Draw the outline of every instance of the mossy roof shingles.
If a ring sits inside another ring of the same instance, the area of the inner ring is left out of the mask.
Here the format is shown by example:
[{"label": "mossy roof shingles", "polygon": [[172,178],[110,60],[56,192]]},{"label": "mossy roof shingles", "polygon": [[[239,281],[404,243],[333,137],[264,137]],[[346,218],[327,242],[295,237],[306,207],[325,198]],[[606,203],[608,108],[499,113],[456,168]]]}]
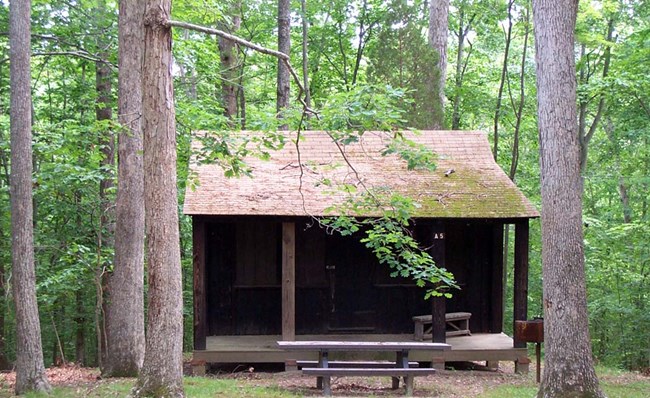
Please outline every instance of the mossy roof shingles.
[{"label": "mossy roof shingles", "polygon": [[[243,176],[235,178],[225,177],[221,167],[214,164],[198,164],[195,157],[191,162],[191,175],[197,176],[196,184],[190,184],[185,196],[184,213],[192,215],[237,215],[312,216],[333,215],[327,209],[344,201],[350,194],[337,188],[344,184],[357,187],[359,192],[364,187],[399,193],[412,199],[418,204],[412,217],[441,218],[528,218],[540,216],[536,209],[494,161],[486,134],[476,131],[424,131],[416,135],[409,132],[404,133],[409,139],[425,145],[437,154],[436,170],[407,170],[406,162],[395,155],[381,155],[391,136],[382,132],[365,132],[359,142],[338,147],[325,132],[303,132],[299,147],[301,168],[298,159],[298,152],[293,142],[288,141],[282,150],[271,152],[271,160],[261,160],[252,156],[245,161],[252,168],[252,177]],[[376,216],[373,211],[367,210],[358,216]],[[295,138],[296,132],[286,132],[289,139]],[[201,145],[195,140],[193,147],[197,149]],[[455,170],[448,177],[444,174],[450,170]],[[260,134],[253,132],[245,132],[237,134]],[[345,152],[347,160],[341,155],[341,149]]]}]

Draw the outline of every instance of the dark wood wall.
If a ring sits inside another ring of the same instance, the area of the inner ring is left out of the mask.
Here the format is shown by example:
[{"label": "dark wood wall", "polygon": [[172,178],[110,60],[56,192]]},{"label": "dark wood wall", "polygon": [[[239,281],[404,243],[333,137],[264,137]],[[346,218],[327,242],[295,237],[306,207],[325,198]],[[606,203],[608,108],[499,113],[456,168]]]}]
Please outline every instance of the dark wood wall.
[{"label": "dark wood wall", "polygon": [[[423,301],[424,291],[405,278],[390,278],[387,266],[378,264],[373,254],[359,242],[359,237],[342,237],[337,234],[329,235],[315,225],[309,229],[303,219],[296,222],[296,334],[354,333],[413,333],[412,315],[431,314],[431,303]],[[230,219],[224,220],[205,218],[205,276],[207,335],[281,334],[281,221],[262,218]],[[443,238],[430,241],[429,245],[444,245],[439,252],[446,253],[444,259],[437,262],[454,272],[462,288],[447,303],[447,311],[472,311],[471,329],[475,332],[501,332],[503,298],[501,253],[502,224],[479,222],[472,223],[447,221],[443,224],[437,222],[438,230],[442,226],[445,233]],[[428,233],[426,227],[415,234]]]},{"label": "dark wood wall", "polygon": [[476,221],[474,222],[455,222],[447,224],[446,261],[447,268],[453,273],[462,290],[452,292],[454,297],[447,301],[446,312],[452,312],[463,311],[472,313],[470,328],[473,332],[501,332],[503,319],[503,224]]}]

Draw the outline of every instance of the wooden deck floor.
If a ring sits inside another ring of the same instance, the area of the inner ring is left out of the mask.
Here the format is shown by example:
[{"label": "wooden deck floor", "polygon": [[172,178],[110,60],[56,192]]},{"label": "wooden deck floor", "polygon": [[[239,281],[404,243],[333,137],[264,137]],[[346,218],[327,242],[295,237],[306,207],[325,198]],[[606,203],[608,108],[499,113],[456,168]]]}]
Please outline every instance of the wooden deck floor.
[{"label": "wooden deck floor", "polygon": [[[281,335],[261,335],[259,336],[211,336],[207,338],[207,350],[194,351],[194,360],[209,363],[283,363],[288,360],[317,360],[317,352],[287,352],[277,348],[276,341],[281,340]],[[502,333],[496,334],[474,334],[470,336],[447,337],[447,343],[452,346],[452,350],[436,353],[437,358],[432,358],[431,353],[414,351],[410,354],[410,359],[416,361],[429,362],[433,360],[456,361],[522,361],[527,363],[527,350],[523,348],[513,348],[513,339]],[[365,334],[341,334],[337,335],[298,335],[295,340],[373,341],[413,341],[413,334],[385,334],[381,335]],[[354,359],[342,353],[332,353],[332,359]],[[387,359],[377,352],[375,359]]]}]

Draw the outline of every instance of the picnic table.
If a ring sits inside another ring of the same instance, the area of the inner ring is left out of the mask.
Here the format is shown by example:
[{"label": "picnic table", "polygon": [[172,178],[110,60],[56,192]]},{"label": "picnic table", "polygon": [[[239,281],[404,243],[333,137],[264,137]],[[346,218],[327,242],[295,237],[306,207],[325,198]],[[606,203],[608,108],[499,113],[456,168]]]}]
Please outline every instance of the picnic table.
[{"label": "picnic table", "polygon": [[[302,367],[303,374],[317,376],[317,387],[322,389],[325,396],[331,396],[331,377],[336,376],[390,376],[393,380],[392,388],[399,388],[399,378],[403,376],[407,395],[413,395],[414,376],[426,375],[435,373],[435,369],[415,367],[413,363],[409,363],[409,351],[416,350],[436,351],[450,349],[449,344],[418,342],[378,342],[336,341],[277,341],[278,346],[285,350],[302,351],[319,351],[317,367]],[[395,352],[395,361],[371,362],[334,361],[330,362],[329,354],[336,351],[349,353],[354,352]]]}]

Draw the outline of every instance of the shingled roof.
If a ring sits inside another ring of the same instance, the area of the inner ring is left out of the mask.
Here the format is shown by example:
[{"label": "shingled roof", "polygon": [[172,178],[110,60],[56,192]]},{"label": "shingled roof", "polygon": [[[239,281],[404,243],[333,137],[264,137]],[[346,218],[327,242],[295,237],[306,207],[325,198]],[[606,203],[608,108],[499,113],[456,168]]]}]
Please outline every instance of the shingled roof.
[{"label": "shingled roof", "polygon": [[[253,156],[245,159],[252,171],[252,176],[226,177],[222,168],[215,164],[201,164],[194,155],[190,165],[190,175],[196,176],[195,184],[188,184],[183,213],[191,215],[237,215],[312,216],[335,215],[328,208],[341,203],[355,193],[336,188],[343,184],[347,187],[357,187],[356,194],[365,188],[396,193],[412,198],[417,205],[413,217],[440,218],[536,218],[540,214],[494,161],[486,134],[478,131],[423,131],[418,134],[403,132],[406,137],[431,149],[438,157],[436,161],[437,168],[433,171],[421,169],[407,170],[407,163],[395,154],[382,155],[393,134],[381,132],[365,132],[358,142],[337,146],[326,133],[314,131],[302,132],[299,146],[300,164],[296,147],[291,140],[296,138],[296,132],[287,132],[287,142],[283,149],[270,152],[271,158],[266,161]],[[358,216],[377,216],[376,211],[363,210]],[[193,144],[194,150],[202,147],[198,139]],[[253,132],[243,132],[238,134],[261,134]]]}]

